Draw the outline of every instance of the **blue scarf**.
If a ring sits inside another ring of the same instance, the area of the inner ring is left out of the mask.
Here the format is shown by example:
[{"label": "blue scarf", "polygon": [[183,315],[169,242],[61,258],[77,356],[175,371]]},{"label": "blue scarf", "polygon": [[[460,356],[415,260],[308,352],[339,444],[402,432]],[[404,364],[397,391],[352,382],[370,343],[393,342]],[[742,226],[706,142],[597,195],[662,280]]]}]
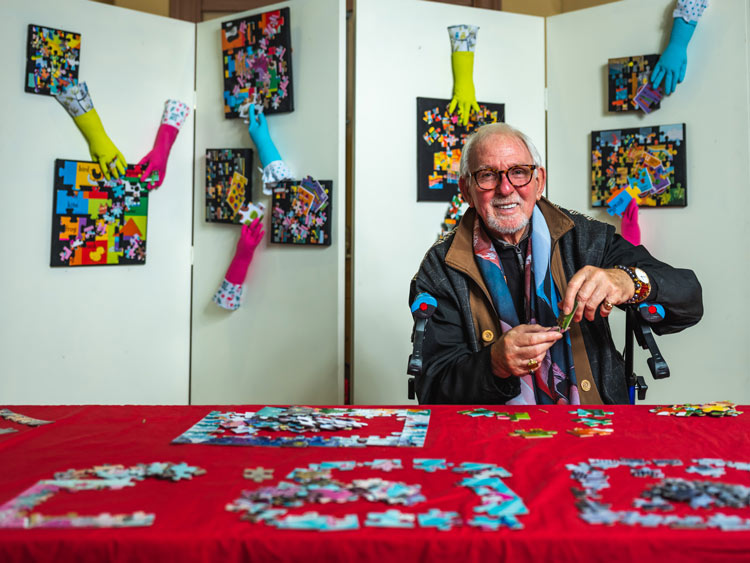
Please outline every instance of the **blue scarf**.
[{"label": "blue scarf", "polygon": [[[539,209],[535,205],[531,220],[531,232],[524,267],[525,307],[529,323],[552,327],[557,325],[559,293],[552,279],[550,270],[551,252],[551,237],[545,220]],[[580,404],[569,334],[561,338],[548,350],[542,363],[535,372],[521,377],[521,393],[506,404]],[[506,280],[501,261],[478,215],[476,215],[473,231],[473,247],[476,261],[500,318],[501,329],[503,334],[520,323]]]}]

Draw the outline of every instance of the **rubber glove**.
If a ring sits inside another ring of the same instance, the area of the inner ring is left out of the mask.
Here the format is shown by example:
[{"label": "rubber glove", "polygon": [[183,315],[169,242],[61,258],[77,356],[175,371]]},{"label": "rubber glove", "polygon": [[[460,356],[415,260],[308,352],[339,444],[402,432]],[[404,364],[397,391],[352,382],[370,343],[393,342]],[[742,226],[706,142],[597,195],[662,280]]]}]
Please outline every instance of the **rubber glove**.
[{"label": "rubber glove", "polygon": [[622,237],[634,245],[639,245],[641,241],[641,234],[638,219],[638,205],[634,199],[632,199],[622,216],[621,229]]},{"label": "rubber glove", "polygon": [[99,164],[106,179],[110,181],[110,173],[116,178],[124,174],[127,164],[124,157],[107,135],[100,119],[93,105],[86,83],[82,82],[76,85],[71,86],[55,97],[69,113],[87,141],[91,158]]},{"label": "rubber glove", "polygon": [[159,173],[157,182],[147,184],[148,189],[159,187],[163,182],[166,176],[167,163],[171,149],[182,125],[190,112],[188,106],[182,102],[175,100],[167,100],[162,118],[152,150],[137,163],[146,166],[144,173],[141,177],[141,181],[146,182],[148,177],[155,171]]},{"label": "rubber glove", "polygon": [[281,160],[281,157],[270,136],[266,119],[261,106],[256,106],[255,115],[250,115],[248,126],[248,131],[252,140],[258,151],[258,155],[263,167],[265,167],[272,162]]},{"label": "rubber glove", "polygon": [[474,51],[478,27],[465,25],[449,26],[448,30],[451,41],[451,64],[453,76],[453,93],[448,112],[452,114],[458,107],[459,122],[462,126],[467,126],[472,111],[479,113],[480,109],[476,99],[475,87],[473,81]]},{"label": "rubber glove", "polygon": [[696,27],[696,22],[688,22],[678,17],[673,19],[673,24],[669,43],[660,58],[651,76],[651,82],[656,90],[664,79],[664,91],[668,95],[675,91],[676,85],[684,80],[686,72],[687,60],[687,47]]},{"label": "rubber glove", "polygon": [[243,224],[240,236],[234,256],[227,271],[225,278],[228,282],[237,285],[243,284],[246,277],[248,268],[252,260],[256,248],[263,238],[264,232],[260,216],[254,220],[250,225]]}]

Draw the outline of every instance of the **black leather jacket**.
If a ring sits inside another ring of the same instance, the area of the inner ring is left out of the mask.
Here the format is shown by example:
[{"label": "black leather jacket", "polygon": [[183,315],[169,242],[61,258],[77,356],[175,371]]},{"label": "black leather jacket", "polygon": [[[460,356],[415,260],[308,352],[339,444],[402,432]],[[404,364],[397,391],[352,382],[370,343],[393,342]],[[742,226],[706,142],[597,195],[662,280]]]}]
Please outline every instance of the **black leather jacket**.
[{"label": "black leather jacket", "polygon": [[[455,250],[446,265],[446,256],[457,238],[462,249],[460,260],[474,261],[467,238],[476,213],[469,209],[456,229],[430,248],[411,284],[410,303],[420,292],[427,292],[437,299],[438,307],[427,325],[423,348],[424,362],[422,374],[416,382],[419,403],[488,404],[501,404],[518,395],[521,386],[517,377],[501,378],[492,375],[490,357],[491,342],[483,342],[476,329],[476,316],[481,313],[470,308],[470,292],[476,294],[477,280],[466,273],[471,268],[455,267]],[[674,268],[656,259],[642,246],[634,246],[616,233],[613,226],[558,207],[543,198],[538,203],[550,228],[553,252],[560,252],[565,276],[568,281],[585,264],[605,268],[620,264],[639,267],[648,274],[652,285],[652,292],[648,299],[664,306],[667,315],[663,321],[651,326],[656,334],[675,333],[695,324],[701,319],[703,311],[701,286],[692,270]],[[608,320],[597,315],[594,321],[582,320],[579,324],[594,383],[603,403],[622,404],[629,402],[623,359],[613,343]],[[480,300],[478,310],[485,306],[496,319],[493,306]]]}]

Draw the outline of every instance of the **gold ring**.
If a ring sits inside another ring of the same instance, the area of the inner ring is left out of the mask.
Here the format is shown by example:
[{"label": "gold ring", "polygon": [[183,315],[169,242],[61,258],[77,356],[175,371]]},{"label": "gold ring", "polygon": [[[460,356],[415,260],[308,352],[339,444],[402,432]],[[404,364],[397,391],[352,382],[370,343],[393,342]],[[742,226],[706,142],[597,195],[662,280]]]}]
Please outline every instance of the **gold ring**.
[{"label": "gold ring", "polygon": [[538,367],[539,365],[537,360],[535,359],[530,359],[527,363],[527,369],[531,372],[535,371]]},{"label": "gold ring", "polygon": [[612,310],[614,305],[611,303],[605,300],[602,305],[607,311],[611,311]]}]

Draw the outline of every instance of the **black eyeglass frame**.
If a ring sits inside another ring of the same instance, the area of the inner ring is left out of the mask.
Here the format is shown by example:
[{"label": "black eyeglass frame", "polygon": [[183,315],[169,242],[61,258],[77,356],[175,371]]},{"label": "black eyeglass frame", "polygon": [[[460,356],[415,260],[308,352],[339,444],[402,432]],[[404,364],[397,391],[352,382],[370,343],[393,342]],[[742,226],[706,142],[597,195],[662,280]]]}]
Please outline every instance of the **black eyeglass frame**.
[{"label": "black eyeglass frame", "polygon": [[[519,188],[527,185],[534,179],[534,173],[538,166],[533,164],[524,164],[522,165],[514,165],[505,170],[500,170],[490,167],[483,167],[471,173],[471,176],[474,180],[479,190],[484,191],[489,191],[496,190],[499,185],[501,184],[503,175],[513,187]],[[482,188],[477,179],[476,175],[487,170],[497,173],[498,177],[498,184],[493,188]],[[508,172],[515,168],[526,168],[530,169],[531,173],[529,180],[523,184],[519,185],[513,183],[508,174]]]}]

